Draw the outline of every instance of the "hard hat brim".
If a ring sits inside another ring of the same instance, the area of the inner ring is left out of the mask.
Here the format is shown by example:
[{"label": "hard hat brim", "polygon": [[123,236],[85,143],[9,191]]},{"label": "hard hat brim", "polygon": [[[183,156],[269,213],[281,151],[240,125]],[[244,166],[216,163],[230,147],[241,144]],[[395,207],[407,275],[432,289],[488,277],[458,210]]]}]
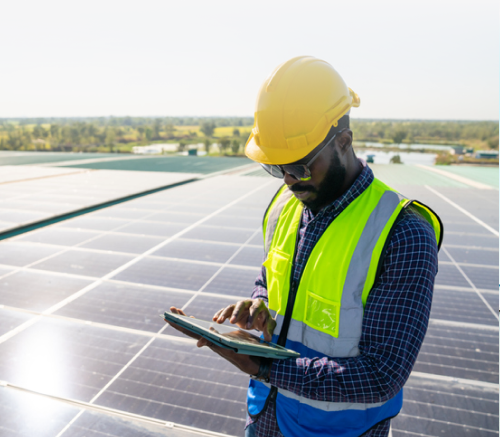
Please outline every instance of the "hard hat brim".
[{"label": "hard hat brim", "polygon": [[[279,165],[289,164],[298,161],[308,155],[318,145],[314,145],[296,150],[285,149],[287,150],[265,147],[257,144],[253,133],[252,133],[245,147],[245,155],[252,160],[262,164]],[[286,162],[284,162],[284,152],[286,152]]]}]

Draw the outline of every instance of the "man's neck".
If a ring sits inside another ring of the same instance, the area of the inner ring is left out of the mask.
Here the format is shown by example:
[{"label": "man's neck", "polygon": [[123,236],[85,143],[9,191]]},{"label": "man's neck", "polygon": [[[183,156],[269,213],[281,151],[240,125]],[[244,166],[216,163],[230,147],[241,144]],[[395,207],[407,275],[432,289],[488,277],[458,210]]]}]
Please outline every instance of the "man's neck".
[{"label": "man's neck", "polygon": [[353,159],[349,161],[346,167],[346,176],[342,187],[337,194],[334,200],[333,200],[327,204],[323,205],[318,208],[313,209],[309,208],[311,212],[313,217],[314,217],[322,210],[337,200],[345,194],[351,187],[362,172],[364,167],[361,161],[353,154]]}]

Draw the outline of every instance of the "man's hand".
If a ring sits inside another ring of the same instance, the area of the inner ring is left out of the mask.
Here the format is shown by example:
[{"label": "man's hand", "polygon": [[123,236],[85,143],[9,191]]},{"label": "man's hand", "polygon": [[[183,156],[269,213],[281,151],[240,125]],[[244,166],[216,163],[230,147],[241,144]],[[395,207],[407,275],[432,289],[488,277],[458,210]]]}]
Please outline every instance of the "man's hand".
[{"label": "man's hand", "polygon": [[212,343],[208,340],[202,337],[198,340],[197,345],[199,347],[207,346],[213,351],[228,361],[242,371],[250,375],[255,375],[258,373],[260,366],[260,357],[251,356],[249,355],[239,354],[233,351],[216,345]]},{"label": "man's hand", "polygon": [[[199,341],[202,337],[176,324],[165,319],[164,319],[167,323],[171,325],[172,327],[185,335],[195,339]],[[186,315],[183,310],[172,306],[171,308],[170,306],[170,311],[175,314],[186,316]]]},{"label": "man's hand", "polygon": [[264,301],[260,299],[246,299],[238,302],[220,310],[213,316],[213,321],[222,324],[225,320],[229,319],[230,323],[238,325],[240,328],[249,330],[252,329],[256,329],[263,332],[265,341],[271,341],[273,332],[276,326],[276,322],[272,317]]},{"label": "man's hand", "polygon": [[[254,375],[258,373],[260,365],[260,358],[248,355],[238,354],[231,350],[223,348],[214,344],[208,340],[185,329],[174,323],[164,320],[174,328],[180,332],[194,339],[198,340],[197,345],[199,347],[207,346],[212,350],[247,374]],[[170,307],[171,312],[175,314],[186,316],[183,310],[175,307]]]}]

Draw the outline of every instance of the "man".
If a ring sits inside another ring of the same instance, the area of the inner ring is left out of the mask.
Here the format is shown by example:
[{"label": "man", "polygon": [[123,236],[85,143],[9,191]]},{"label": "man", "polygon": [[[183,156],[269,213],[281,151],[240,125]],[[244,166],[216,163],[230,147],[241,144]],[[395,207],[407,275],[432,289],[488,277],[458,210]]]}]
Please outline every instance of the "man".
[{"label": "man", "polygon": [[[409,376],[427,329],[434,279],[437,272],[437,251],[442,238],[442,227],[439,219],[426,205],[410,201],[375,178],[365,163],[357,159],[352,148],[352,133],[349,128],[349,110],[359,105],[359,98],[328,63],[311,57],[298,57],[280,65],[264,83],[259,93],[252,134],[246,146],[246,154],[274,176],[283,178],[285,183],[272,200],[264,218],[265,260],[251,299],[241,301],[217,312],[212,319],[221,324],[227,319],[245,329],[258,328],[266,339],[301,353],[299,359],[271,360],[235,354],[200,338],[198,346],[206,345],[252,377],[248,393],[247,436],[364,436],[379,437],[388,435],[391,420],[402,407],[402,388]],[[172,312],[183,313],[174,307]]]}]

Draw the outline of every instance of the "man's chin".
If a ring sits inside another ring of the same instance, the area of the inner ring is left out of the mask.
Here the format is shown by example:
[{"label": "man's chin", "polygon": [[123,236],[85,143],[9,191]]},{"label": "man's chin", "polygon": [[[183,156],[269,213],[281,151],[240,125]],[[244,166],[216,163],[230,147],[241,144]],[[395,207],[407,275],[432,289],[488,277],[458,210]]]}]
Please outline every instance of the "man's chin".
[{"label": "man's chin", "polygon": [[309,191],[293,191],[293,195],[300,201],[304,203],[308,201],[308,200],[311,196],[312,193]]},{"label": "man's chin", "polygon": [[318,206],[318,204],[316,196],[310,194],[313,194],[311,193],[307,193],[311,195],[307,196],[304,196],[304,198],[299,198],[297,195],[296,197],[304,206],[314,211]]}]

